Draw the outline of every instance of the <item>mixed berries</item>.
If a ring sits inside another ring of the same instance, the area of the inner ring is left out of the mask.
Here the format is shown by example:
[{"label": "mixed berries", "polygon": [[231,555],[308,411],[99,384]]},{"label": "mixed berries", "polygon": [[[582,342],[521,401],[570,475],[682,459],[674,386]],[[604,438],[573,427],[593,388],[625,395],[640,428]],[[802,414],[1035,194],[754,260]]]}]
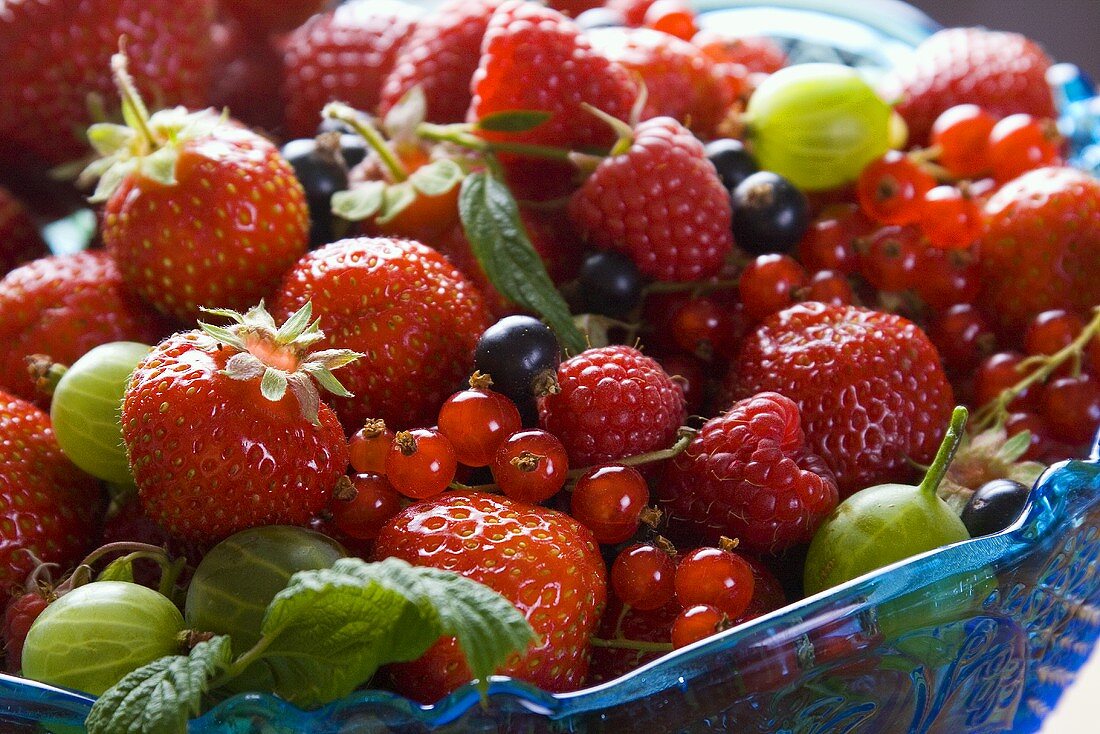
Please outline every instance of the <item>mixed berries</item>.
[{"label": "mixed berries", "polygon": [[[429,14],[399,2],[174,2],[20,2],[0,19],[0,37],[46,37],[48,49],[12,41],[0,81],[0,161],[17,173],[0,193],[0,554],[7,670],[102,695],[142,664],[171,653],[200,655],[227,634],[239,655],[259,640],[260,610],[290,595],[302,572],[369,581],[369,568],[478,582],[451,600],[410,600],[438,640],[392,641],[361,680],[431,704],[488,669],[561,693],[613,679],[654,658],[714,635],[908,554],[1008,527],[1046,463],[1084,455],[1100,424],[1100,182],[1066,165],[1042,51],[1027,38],[975,28],[939,32],[892,73],[896,106],[852,69],[830,64],[790,65],[776,44],[699,26],[688,4],[672,0],[549,2],[451,0]],[[138,603],[149,628],[141,650],[86,679],[59,662],[44,630],[88,609],[106,640],[114,610]],[[97,215],[96,235],[86,252],[50,255],[37,228],[80,192]],[[505,604],[518,644],[488,656],[455,620]],[[239,608],[224,615],[197,600],[219,584],[215,566],[239,575]],[[84,172],[48,203],[30,196],[48,168]],[[287,693],[274,678],[242,667],[232,689]],[[94,32],[54,49],[73,4]],[[843,518],[858,515],[902,539],[891,548]],[[798,675],[795,656],[760,675]],[[373,588],[379,599],[401,586],[389,580]],[[143,583],[140,600],[119,581]]]}]

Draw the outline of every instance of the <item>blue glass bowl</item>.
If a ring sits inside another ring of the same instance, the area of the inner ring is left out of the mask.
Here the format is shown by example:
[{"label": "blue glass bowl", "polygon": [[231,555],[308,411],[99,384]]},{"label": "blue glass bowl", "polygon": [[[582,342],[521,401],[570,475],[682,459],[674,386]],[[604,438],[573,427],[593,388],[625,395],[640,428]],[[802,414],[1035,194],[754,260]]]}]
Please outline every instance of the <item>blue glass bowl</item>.
[{"label": "blue glass bowl", "polygon": [[[302,711],[270,695],[244,694],[226,700],[189,725],[191,734],[353,734],[443,732],[790,732],[1035,732],[1100,637],[1100,436],[1089,461],[1067,461],[1050,468],[1036,484],[1021,519],[1001,533],[949,546],[883,569],[666,656],[616,681],[570,694],[552,695],[524,683],[502,678],[492,681],[486,706],[470,686],[431,706],[422,706],[389,692],[362,691],[315,711]],[[702,1],[703,23],[777,37],[796,60],[835,60],[872,70],[886,68],[937,27],[924,16],[898,0],[862,0],[858,3],[823,0],[772,0],[766,13],[752,0]],[[0,673],[0,732],[80,732],[94,698]],[[1062,124],[1081,164],[1100,166],[1100,107],[1091,84],[1070,66],[1061,66],[1056,84],[1065,112]]]}]

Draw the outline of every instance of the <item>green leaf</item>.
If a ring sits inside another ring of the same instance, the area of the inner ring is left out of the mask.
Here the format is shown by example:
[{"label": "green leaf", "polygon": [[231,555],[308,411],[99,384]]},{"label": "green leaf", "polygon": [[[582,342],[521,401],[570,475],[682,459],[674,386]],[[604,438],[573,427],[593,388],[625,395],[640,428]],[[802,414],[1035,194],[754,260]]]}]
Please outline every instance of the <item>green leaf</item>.
[{"label": "green leaf", "polygon": [[392,220],[416,200],[417,193],[409,180],[399,183],[390,185],[386,187],[383,193],[383,200],[381,212],[376,218],[376,223],[385,224]]},{"label": "green leaf", "polygon": [[455,635],[468,644],[471,669],[484,679],[514,651],[522,650],[534,636],[524,617],[512,604],[488,588],[451,572],[413,566],[394,558],[370,564],[354,558],[344,558],[328,569],[296,573],[268,607],[261,629],[267,644],[259,663],[267,666],[275,682],[275,692],[303,706],[315,706],[345,695],[369,680],[381,664],[415,660],[443,635]]},{"label": "green leaf", "polygon": [[89,734],[186,734],[188,719],[200,713],[201,700],[212,678],[229,667],[232,657],[230,641],[227,636],[217,636],[195,646],[188,656],[166,656],[135,670],[106,692],[95,702],[85,722]]},{"label": "green leaf", "polygon": [[486,116],[476,123],[477,129],[496,132],[524,132],[535,128],[547,121],[552,116],[549,112],[534,110],[503,110]]},{"label": "green leaf", "polygon": [[452,159],[440,159],[418,169],[411,174],[409,180],[413,187],[417,191],[429,197],[439,196],[451,190],[456,186],[460,184],[465,174],[461,167]]},{"label": "green leaf", "polygon": [[331,200],[333,214],[349,221],[361,221],[371,218],[381,210],[383,204],[386,185],[383,181],[370,181],[357,185],[349,190],[334,193]]},{"label": "green leaf", "polygon": [[551,280],[541,259],[531,244],[520,220],[518,205],[505,185],[483,172],[468,175],[463,182],[459,200],[461,220],[472,250],[487,276],[500,293],[518,304],[539,314],[555,332],[564,347],[574,353],[583,351],[586,345],[584,337],[574,324],[567,305]]},{"label": "green leaf", "polygon": [[289,318],[278,330],[276,336],[276,340],[282,344],[288,344],[303,333],[310,324],[312,316],[312,306],[311,301],[307,301],[304,305]]},{"label": "green leaf", "polygon": [[287,375],[282,371],[272,367],[268,367],[265,371],[261,380],[260,390],[263,397],[272,402],[277,402],[285,396],[288,386]]},{"label": "green leaf", "polygon": [[110,563],[100,572],[96,578],[97,581],[110,581],[134,582],[133,567],[132,559],[124,556],[114,560]]}]

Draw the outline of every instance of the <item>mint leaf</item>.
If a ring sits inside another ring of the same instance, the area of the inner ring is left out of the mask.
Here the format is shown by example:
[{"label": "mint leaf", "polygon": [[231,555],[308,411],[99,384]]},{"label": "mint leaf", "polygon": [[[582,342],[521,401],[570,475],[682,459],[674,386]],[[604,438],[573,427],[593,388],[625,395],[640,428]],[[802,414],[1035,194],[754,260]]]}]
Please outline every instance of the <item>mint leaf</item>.
[{"label": "mint leaf", "polygon": [[95,702],[84,724],[90,734],[186,734],[188,719],[199,714],[201,699],[211,679],[230,665],[232,655],[229,637],[217,636],[195,646],[188,656],[177,655],[164,657],[135,670],[106,692]]},{"label": "mint leaf", "polygon": [[520,219],[518,205],[506,186],[484,172],[468,175],[463,182],[459,200],[461,220],[472,251],[492,284],[506,297],[540,315],[555,332],[564,347],[571,352],[578,353],[586,348],[584,337],[574,324],[567,305],[551,280],[540,257],[531,244]]},{"label": "mint leaf", "polygon": [[534,110],[503,110],[489,115],[476,122],[476,126],[479,130],[498,132],[524,132],[535,128],[547,121],[552,116],[549,112]]},{"label": "mint leaf", "polygon": [[511,652],[524,649],[534,635],[522,614],[507,600],[481,584],[449,572],[413,566],[394,558],[371,564],[350,557],[338,561],[329,569],[298,572],[270,604],[262,625],[264,649],[259,659],[275,681],[274,692],[305,707],[316,706],[345,695],[370,679],[380,665],[416,659],[442,636],[455,634],[463,643],[474,674],[485,679]]}]

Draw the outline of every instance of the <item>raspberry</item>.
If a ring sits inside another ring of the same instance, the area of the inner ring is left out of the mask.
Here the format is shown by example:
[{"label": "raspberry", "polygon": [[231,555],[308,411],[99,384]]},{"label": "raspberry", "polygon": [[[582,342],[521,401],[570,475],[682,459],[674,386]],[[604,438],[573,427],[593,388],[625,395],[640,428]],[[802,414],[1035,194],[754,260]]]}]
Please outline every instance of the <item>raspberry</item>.
[{"label": "raspberry", "polygon": [[688,447],[668,467],[656,493],[668,513],[671,532],[715,542],[723,535],[738,538],[744,547],[756,552],[775,552],[810,539],[823,518],[835,508],[839,497],[836,484],[822,461],[809,450],[800,423],[800,412],[795,402],[779,394],[766,392],[736,403],[728,412],[707,422]]},{"label": "raspberry", "polygon": [[735,37],[725,36],[719,31],[707,29],[699,32],[692,39],[692,44],[700,48],[706,55],[719,62],[742,65],[750,72],[772,74],[787,65],[787,58],[781,48],[771,38],[751,36]]},{"label": "raspberry", "polygon": [[725,110],[734,100],[723,98],[723,91],[714,72],[714,63],[702,51],[691,44],[664,33],[650,29],[608,28],[593,31],[589,34],[593,47],[638,76],[644,82],[647,93],[646,104],[642,112],[642,120],[667,115],[702,133],[712,132],[721,121]]},{"label": "raspberry", "polygon": [[686,281],[715,276],[733,245],[731,204],[729,196],[701,142],[677,121],[663,117],[644,121],[635,128],[633,142],[625,153],[605,158],[569,202],[569,215],[580,233],[599,247],[621,251],[632,259],[642,274],[659,280]]},{"label": "raspberry", "polygon": [[608,0],[605,5],[610,9],[619,13],[625,21],[627,26],[634,27],[639,27],[643,25],[646,13],[657,0]]},{"label": "raspberry", "polygon": [[735,399],[775,390],[793,400],[800,410],[802,426],[810,448],[833,470],[842,497],[874,484],[908,478],[911,461],[927,465],[933,459],[953,408],[953,395],[935,347],[917,326],[902,317],[850,306],[839,307],[810,302],[794,306],[769,317],[745,339],[739,356],[732,366],[727,386]]},{"label": "raspberry", "polygon": [[403,3],[356,0],[327,13],[315,16],[290,34],[284,42],[284,80],[283,95],[286,100],[286,128],[291,137],[312,137],[321,119],[320,113],[327,101],[340,100],[358,109],[373,110],[378,104],[383,81],[395,62],[398,51],[414,29],[419,10]]},{"label": "raspberry", "polygon": [[677,430],[687,417],[682,390],[664,371],[657,362],[631,347],[611,346],[586,351],[563,362],[558,369],[557,377],[561,390],[540,400],[541,425],[559,438],[567,449],[571,466],[582,467],[613,461],[628,456],[666,448],[675,440]]},{"label": "raspberry", "polygon": [[493,13],[504,0],[450,0],[432,13],[419,25],[398,53],[391,72],[384,82],[380,111],[384,114],[398,102],[412,88],[419,86],[424,93],[427,103],[427,120],[439,123],[463,122],[471,100],[470,83],[481,57],[481,44]]},{"label": "raspberry", "polygon": [[1044,75],[1051,62],[1038,45],[1019,34],[996,32],[978,28],[955,28],[938,32],[919,45],[910,63],[896,71],[896,78],[901,90],[901,101],[896,108],[908,124],[911,144],[922,145],[927,144],[933,123],[941,113],[958,104],[973,103],[999,118],[1020,112],[1047,118],[1056,117],[1053,99]]}]

